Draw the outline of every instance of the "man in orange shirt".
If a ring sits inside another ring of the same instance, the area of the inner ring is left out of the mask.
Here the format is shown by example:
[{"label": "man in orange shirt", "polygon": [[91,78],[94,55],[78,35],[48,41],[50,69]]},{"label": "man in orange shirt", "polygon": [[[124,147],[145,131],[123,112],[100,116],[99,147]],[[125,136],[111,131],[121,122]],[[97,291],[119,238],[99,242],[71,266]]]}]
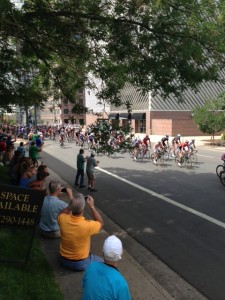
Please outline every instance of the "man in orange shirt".
[{"label": "man in orange shirt", "polygon": [[[71,200],[71,204],[60,213],[58,217],[58,221],[60,229],[61,234],[60,241],[60,261],[63,266],[77,271],[81,271],[86,269],[90,262],[94,261],[103,262],[102,258],[90,253],[91,236],[95,234],[99,233],[103,225],[103,220],[101,216],[94,206],[94,199],[90,196],[85,197],[79,193]],[[86,203],[91,211],[94,220],[88,220],[84,218],[83,214],[85,207]]]}]

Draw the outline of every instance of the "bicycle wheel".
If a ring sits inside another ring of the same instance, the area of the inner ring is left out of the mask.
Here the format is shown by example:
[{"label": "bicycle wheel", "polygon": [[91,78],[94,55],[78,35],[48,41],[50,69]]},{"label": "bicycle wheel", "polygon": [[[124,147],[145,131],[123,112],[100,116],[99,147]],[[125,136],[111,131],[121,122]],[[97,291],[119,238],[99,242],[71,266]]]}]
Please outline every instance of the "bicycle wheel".
[{"label": "bicycle wheel", "polygon": [[151,151],[147,150],[144,156],[144,158],[149,159],[151,158],[150,153],[150,152]]},{"label": "bicycle wheel", "polygon": [[166,150],[163,155],[165,161],[166,159],[166,161],[169,160],[169,154],[168,150]]},{"label": "bicycle wheel", "polygon": [[191,153],[189,157],[191,160],[193,164],[197,164],[198,159],[197,161],[197,155],[195,153]]},{"label": "bicycle wheel", "polygon": [[192,159],[191,161],[190,157],[187,157],[183,160],[185,160],[185,166],[191,168],[192,166]]},{"label": "bicycle wheel", "polygon": [[143,155],[142,151],[138,151],[137,158],[137,160],[143,162]]},{"label": "bicycle wheel", "polygon": [[154,154],[153,152],[150,156],[151,161],[153,162],[155,158],[154,155]]},{"label": "bicycle wheel", "polygon": [[216,168],[216,173],[218,177],[220,177],[220,173],[224,171],[224,166],[222,165],[218,165]]},{"label": "bicycle wheel", "polygon": [[221,183],[225,186],[225,171],[222,171],[220,174],[220,179]]},{"label": "bicycle wheel", "polygon": [[164,162],[164,154],[163,153],[159,153],[158,156],[158,160],[163,166]]}]

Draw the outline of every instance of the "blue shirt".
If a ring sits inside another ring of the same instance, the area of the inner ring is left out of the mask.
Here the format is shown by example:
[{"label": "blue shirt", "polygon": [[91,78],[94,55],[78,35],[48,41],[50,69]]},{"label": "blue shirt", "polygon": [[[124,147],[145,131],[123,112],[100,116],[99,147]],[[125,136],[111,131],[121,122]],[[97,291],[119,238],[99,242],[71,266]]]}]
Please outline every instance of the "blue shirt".
[{"label": "blue shirt", "polygon": [[84,274],[83,281],[83,291],[82,300],[130,300],[131,298],[128,285],[124,278],[117,269],[104,263],[98,262],[91,262],[87,268]]},{"label": "blue shirt", "polygon": [[41,229],[48,232],[53,231],[57,231],[59,230],[59,226],[57,221],[57,217],[60,212],[65,208],[69,205],[68,204],[54,196],[49,196],[51,195],[44,197],[44,200],[41,212],[41,217],[39,225]]}]

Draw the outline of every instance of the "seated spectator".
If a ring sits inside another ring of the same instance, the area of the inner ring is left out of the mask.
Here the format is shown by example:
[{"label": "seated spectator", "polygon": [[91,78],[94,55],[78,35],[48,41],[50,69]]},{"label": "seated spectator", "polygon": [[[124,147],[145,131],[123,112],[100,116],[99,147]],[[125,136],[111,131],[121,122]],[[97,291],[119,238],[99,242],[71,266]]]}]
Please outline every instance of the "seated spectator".
[{"label": "seated spectator", "polygon": [[47,189],[45,185],[46,178],[49,176],[49,173],[44,171],[45,170],[39,170],[38,172],[37,170],[36,180],[31,181],[28,185],[28,187],[34,189],[38,190],[45,191],[46,194],[47,190]]},{"label": "seated spectator", "polygon": [[5,140],[2,136],[0,139],[0,153],[3,153],[3,155],[6,150],[6,138]]},{"label": "seated spectator", "polygon": [[123,250],[121,241],[116,236],[112,235],[107,238],[104,243],[103,247],[103,251],[104,263],[98,262],[92,262],[88,267],[85,272],[83,279],[83,300],[95,299],[102,300],[106,299],[109,300],[130,300],[131,298],[128,285],[125,279],[120,273],[117,268],[118,263],[121,258]]},{"label": "seated spectator", "polygon": [[9,169],[9,175],[11,178],[11,184],[18,185],[18,183],[17,176],[14,176],[15,172],[15,169],[19,160],[20,160],[22,156],[21,157],[21,152],[18,150],[17,149],[14,153],[14,155],[11,161],[10,160]]},{"label": "seated spectator", "polygon": [[64,191],[65,191],[69,200],[73,198],[72,190],[70,188],[66,188],[66,190],[63,189],[60,182],[55,181],[51,181],[49,184],[49,195],[45,197],[42,208],[41,213],[41,217],[39,225],[39,230],[40,234],[48,238],[59,238],[60,236],[59,226],[57,221],[57,217],[61,211],[67,207],[68,205],[66,202],[59,199],[59,195]]},{"label": "seated spectator", "polygon": [[59,214],[58,219],[61,234],[60,245],[60,261],[63,266],[72,269],[76,271],[81,271],[85,269],[91,261],[103,261],[102,258],[90,253],[91,236],[98,233],[101,229],[103,225],[103,219],[94,206],[94,200],[91,196],[87,196],[86,203],[90,209],[92,213],[94,220],[88,220],[84,218],[83,214],[85,207],[85,199],[82,194],[78,193],[75,198],[72,199],[70,206],[65,209]]},{"label": "seated spectator", "polygon": [[32,180],[32,175],[33,177],[35,173],[36,175],[36,169],[32,161],[32,160],[24,158],[21,162],[19,162],[18,170],[19,186],[24,187],[28,187],[29,184]]},{"label": "seated spectator", "polygon": [[4,152],[2,160],[4,165],[7,166],[9,166],[12,159],[14,155],[14,151],[12,146],[7,146],[6,149],[6,151]]}]

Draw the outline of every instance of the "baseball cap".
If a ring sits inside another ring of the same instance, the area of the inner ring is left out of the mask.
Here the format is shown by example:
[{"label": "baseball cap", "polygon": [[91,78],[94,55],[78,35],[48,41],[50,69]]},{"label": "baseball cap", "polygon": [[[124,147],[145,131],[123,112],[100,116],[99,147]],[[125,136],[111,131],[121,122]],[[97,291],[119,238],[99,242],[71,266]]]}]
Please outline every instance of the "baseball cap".
[{"label": "baseball cap", "polygon": [[104,258],[109,261],[115,262],[121,259],[122,251],[123,253],[122,243],[119,238],[118,238],[114,235],[110,236],[105,240],[103,247],[103,250]]},{"label": "baseball cap", "polygon": [[91,151],[91,156],[95,156],[96,155],[95,151]]}]

